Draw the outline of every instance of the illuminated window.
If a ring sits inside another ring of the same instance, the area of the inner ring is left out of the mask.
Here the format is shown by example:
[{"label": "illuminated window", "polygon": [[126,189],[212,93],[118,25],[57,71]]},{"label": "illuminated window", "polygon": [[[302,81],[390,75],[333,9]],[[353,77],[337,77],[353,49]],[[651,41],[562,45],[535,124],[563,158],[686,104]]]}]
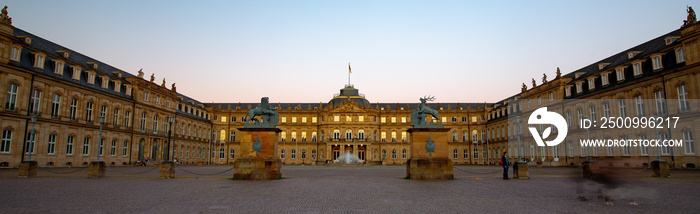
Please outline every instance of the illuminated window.
[{"label": "illuminated window", "polygon": [[358,116],[358,121],[360,122],[364,122],[364,116]]},{"label": "illuminated window", "polygon": [[336,115],[335,117],[334,115],[334,122],[339,122],[340,120],[340,116]]}]

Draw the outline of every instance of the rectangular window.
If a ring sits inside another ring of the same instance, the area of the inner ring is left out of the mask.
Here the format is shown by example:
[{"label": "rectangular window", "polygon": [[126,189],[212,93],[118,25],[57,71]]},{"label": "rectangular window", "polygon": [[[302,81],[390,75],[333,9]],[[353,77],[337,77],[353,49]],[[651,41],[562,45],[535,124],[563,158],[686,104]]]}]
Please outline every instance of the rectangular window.
[{"label": "rectangular window", "polygon": [[[303,123],[307,123],[307,117],[302,117],[301,123],[302,122]],[[235,121],[235,118],[231,118],[234,119]]]},{"label": "rectangular window", "polygon": [[5,105],[5,110],[15,110],[16,104],[17,94],[18,86],[15,84],[10,83],[8,87],[6,100]]},{"label": "rectangular window", "polygon": [[609,84],[609,80],[607,72],[606,74],[603,74],[601,75],[602,85],[605,86]]},{"label": "rectangular window", "polygon": [[234,159],[235,157],[235,150],[230,150],[229,157],[230,159]]},{"label": "rectangular window", "polygon": [[291,159],[296,159],[296,151],[297,150],[293,149],[291,151]]},{"label": "rectangular window", "polygon": [[[646,155],[644,156],[648,155],[648,146],[640,145],[641,153],[641,155]],[[646,140],[646,136],[640,136],[640,139],[645,140]]]},{"label": "rectangular window", "polygon": [[121,88],[121,83],[116,81],[115,80],[115,84],[114,88],[115,92],[119,93]]},{"label": "rectangular window", "polygon": [[618,81],[623,81],[625,79],[624,74],[624,68],[620,68],[616,70],[617,80]]},{"label": "rectangular window", "polygon": [[625,100],[623,99],[619,99],[618,101],[619,113],[619,117],[623,117],[622,118],[626,117],[626,115]]},{"label": "rectangular window", "polygon": [[654,93],[656,106],[657,114],[657,116],[665,115],[665,100],[663,96],[662,91],[655,91]]},{"label": "rectangular window", "polygon": [[683,132],[683,140],[685,152],[685,154],[694,154],[694,146],[693,141],[692,134],[690,131],[687,131]]},{"label": "rectangular window", "polygon": [[109,79],[107,78],[101,78],[101,86],[103,89],[107,89],[108,87]]},{"label": "rectangular window", "polygon": [[116,147],[117,141],[115,140],[113,140],[111,145],[110,154],[111,156],[115,156],[116,154],[117,145]]},{"label": "rectangular window", "polygon": [[584,92],[582,90],[582,83],[584,82],[578,82],[577,81],[576,86],[577,93],[580,93]]},{"label": "rectangular window", "polygon": [[63,75],[64,63],[60,61],[55,61],[55,66],[54,73],[58,75]]},{"label": "rectangular window", "polygon": [[591,118],[589,118],[593,121],[597,121],[596,110],[595,106],[591,105],[589,109],[590,110],[590,114]]},{"label": "rectangular window", "polygon": [[381,117],[381,123],[386,123],[386,117]]},{"label": "rectangular window", "polygon": [[144,101],[148,101],[148,93],[146,90],[144,93]]},{"label": "rectangular window", "polygon": [[[123,157],[126,157],[128,152],[128,141],[124,141],[123,144]],[[174,152],[173,155],[175,154]]]},{"label": "rectangular window", "polygon": [[28,154],[30,153],[34,154],[34,150],[35,144],[34,146],[35,140],[35,133],[30,133],[29,135],[28,133],[26,144],[26,153],[24,154]]},{"label": "rectangular window", "polygon": [[566,87],[565,90],[565,94],[567,97],[571,96],[571,87]]},{"label": "rectangular window", "polygon": [[52,135],[54,134],[50,135],[49,134],[48,143],[47,154],[51,155],[56,153],[55,152],[56,136],[57,135]]},{"label": "rectangular window", "polygon": [[34,89],[32,94],[30,102],[29,111],[32,114],[38,114],[39,112],[40,103],[41,97],[41,91]]},{"label": "rectangular window", "polygon": [[19,62],[20,58],[20,54],[21,50],[19,47],[12,47],[11,52],[10,58],[11,60]]},{"label": "rectangular window", "polygon": [[644,102],[642,98],[642,95],[639,95],[635,97],[636,112],[638,117],[643,117],[644,115]]},{"label": "rectangular window", "polygon": [[296,123],[297,121],[297,117],[292,117],[292,123]]},{"label": "rectangular window", "polygon": [[87,80],[89,84],[94,84],[95,80],[95,74],[90,72],[88,72],[88,80]]},{"label": "rectangular window", "polygon": [[683,48],[679,48],[675,50],[676,55],[676,59],[677,63],[680,63],[685,61]]},{"label": "rectangular window", "polygon": [[593,90],[595,87],[595,82],[594,78],[590,78],[589,80],[588,78],[588,82],[589,90]]},{"label": "rectangular window", "polygon": [[396,117],[391,117],[391,121],[392,123],[396,123],[397,119],[396,121]]},{"label": "rectangular window", "polygon": [[[663,67],[661,59],[661,56],[654,56],[652,59],[653,68],[654,70],[661,69]],[[639,62],[638,64],[640,64]],[[639,70],[641,71],[641,69]],[[639,73],[641,74],[641,72]]]},{"label": "rectangular window", "polygon": [[76,120],[77,109],[78,101],[78,100],[74,98],[72,99],[71,100],[70,108],[69,112],[69,116],[70,120]]},{"label": "rectangular window", "polygon": [[604,111],[604,117],[608,118],[612,117],[610,115],[610,108],[609,103],[603,103]]},{"label": "rectangular window", "polygon": [[86,105],[86,120],[88,123],[92,122],[92,118],[93,104],[92,102],[88,102]]},{"label": "rectangular window", "polygon": [[[633,64],[633,72],[634,76],[637,76],[642,74],[641,63],[639,62]],[[655,64],[654,66],[656,66]]]},{"label": "rectangular window", "polygon": [[81,69],[78,67],[73,67],[72,78],[74,80],[80,80]]},{"label": "rectangular window", "polygon": [[117,108],[115,108],[113,112],[114,112],[113,117],[113,126],[115,127],[119,126],[118,125],[119,109]]},{"label": "rectangular window", "polygon": [[12,136],[12,131],[10,130],[3,130],[2,139],[0,143],[0,153],[9,153],[10,151]]},{"label": "rectangular window", "polygon": [[84,155],[88,155],[89,154],[89,150],[90,138],[85,138],[84,141],[82,154]]},{"label": "rectangular window", "polygon": [[358,116],[358,122],[364,122],[364,116]]},{"label": "rectangular window", "polygon": [[60,108],[60,104],[61,96],[57,94],[54,94],[53,96],[51,112],[51,116],[55,118],[59,117]]},{"label": "rectangular window", "polygon": [[44,56],[40,55],[36,55],[35,60],[34,67],[41,69],[43,69],[44,65],[44,58],[45,60]]},{"label": "rectangular window", "polygon": [[687,101],[688,95],[686,88],[686,85],[681,85],[677,87],[678,98],[679,104],[679,111],[682,112],[687,112],[689,109],[689,102]]},{"label": "rectangular window", "polygon": [[72,155],[73,153],[74,138],[73,136],[69,136],[67,140],[66,149],[66,155]]},{"label": "rectangular window", "polygon": [[473,157],[474,159],[478,159],[479,153],[478,152],[478,148],[474,148],[473,151]]},{"label": "rectangular window", "polygon": [[335,122],[339,122],[340,120],[340,116],[336,115],[332,118],[334,118],[333,121]]},{"label": "rectangular window", "polygon": [[312,123],[317,123],[317,117],[312,117]]},{"label": "rectangular window", "polygon": [[125,119],[124,124],[125,128],[129,128],[130,124],[130,111],[126,111],[125,114]]}]

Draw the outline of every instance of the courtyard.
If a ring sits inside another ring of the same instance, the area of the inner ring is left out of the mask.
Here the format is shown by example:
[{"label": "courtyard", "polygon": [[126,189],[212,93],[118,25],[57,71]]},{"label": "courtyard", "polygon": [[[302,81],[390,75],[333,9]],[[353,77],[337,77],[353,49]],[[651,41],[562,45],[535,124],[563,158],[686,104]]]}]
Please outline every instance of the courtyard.
[{"label": "courtyard", "polygon": [[[613,205],[609,206],[601,199],[597,199],[595,190],[586,191],[587,202],[576,200],[576,183],[578,168],[530,168],[531,180],[502,180],[499,166],[455,165],[455,180],[439,181],[417,181],[405,179],[405,166],[374,166],[352,167],[326,166],[282,166],[283,179],[266,181],[251,181],[229,180],[232,175],[231,165],[212,166],[176,166],[176,179],[158,179],[158,169],[152,166],[140,167],[111,167],[107,169],[105,179],[87,179],[87,169],[75,168],[53,168],[39,169],[37,178],[17,178],[17,169],[0,169],[0,181],[4,185],[0,190],[0,209],[5,213],[281,213],[521,213],[686,213],[696,212],[700,207],[696,200],[700,195],[700,172],[693,170],[684,171],[674,170],[670,178],[652,178],[648,169],[635,169],[626,171],[624,178],[627,182],[615,192]],[[639,205],[629,204],[634,199]]]}]

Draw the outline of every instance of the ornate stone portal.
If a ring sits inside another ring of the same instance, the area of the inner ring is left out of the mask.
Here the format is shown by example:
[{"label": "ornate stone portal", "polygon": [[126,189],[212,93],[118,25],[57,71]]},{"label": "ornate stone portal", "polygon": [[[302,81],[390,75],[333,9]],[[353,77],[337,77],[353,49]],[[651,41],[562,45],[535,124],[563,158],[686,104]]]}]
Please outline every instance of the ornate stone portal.
[{"label": "ornate stone portal", "polygon": [[414,110],[411,116],[412,127],[406,131],[410,133],[411,143],[410,149],[411,157],[407,163],[407,178],[414,180],[449,180],[454,179],[453,168],[453,163],[448,156],[448,136],[449,128],[445,128],[441,125],[434,125],[431,120],[431,124],[426,124],[425,118],[427,114],[431,114],[433,118],[439,118],[437,111],[429,108],[425,105],[426,101],[432,101],[435,97],[420,98],[421,104],[418,110]]},{"label": "ornate stone portal", "polygon": [[[276,128],[279,116],[275,110],[270,108],[267,97],[262,97],[260,105],[256,108],[249,111],[244,120],[246,123],[243,128],[239,128],[242,137],[240,147],[242,157],[234,161],[234,172],[233,179],[238,180],[272,180],[281,178],[281,167],[282,163],[278,154],[278,146],[276,142],[282,129]],[[261,121],[254,117],[261,116]]]}]

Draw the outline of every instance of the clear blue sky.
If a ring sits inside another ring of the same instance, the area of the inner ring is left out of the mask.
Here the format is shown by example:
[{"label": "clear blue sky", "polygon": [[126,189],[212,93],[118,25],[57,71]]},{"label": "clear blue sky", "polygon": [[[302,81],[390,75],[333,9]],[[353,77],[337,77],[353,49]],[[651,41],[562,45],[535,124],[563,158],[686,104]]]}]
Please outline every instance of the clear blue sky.
[{"label": "clear blue sky", "polygon": [[166,77],[168,84],[176,81],[179,92],[203,102],[258,102],[260,97],[269,96],[272,102],[327,102],[347,83],[348,61],[352,66],[352,83],[372,102],[419,102],[418,97],[429,94],[437,98],[436,102],[495,102],[518,93],[523,82],[529,83],[532,77],[539,81],[545,71],[550,78],[555,76],[556,67],[567,73],[679,28],[686,17],[686,5],[694,6],[691,1],[394,1],[51,1],[23,1],[4,1],[15,26],[134,74],[142,67],[147,77],[154,73],[158,81]]}]

